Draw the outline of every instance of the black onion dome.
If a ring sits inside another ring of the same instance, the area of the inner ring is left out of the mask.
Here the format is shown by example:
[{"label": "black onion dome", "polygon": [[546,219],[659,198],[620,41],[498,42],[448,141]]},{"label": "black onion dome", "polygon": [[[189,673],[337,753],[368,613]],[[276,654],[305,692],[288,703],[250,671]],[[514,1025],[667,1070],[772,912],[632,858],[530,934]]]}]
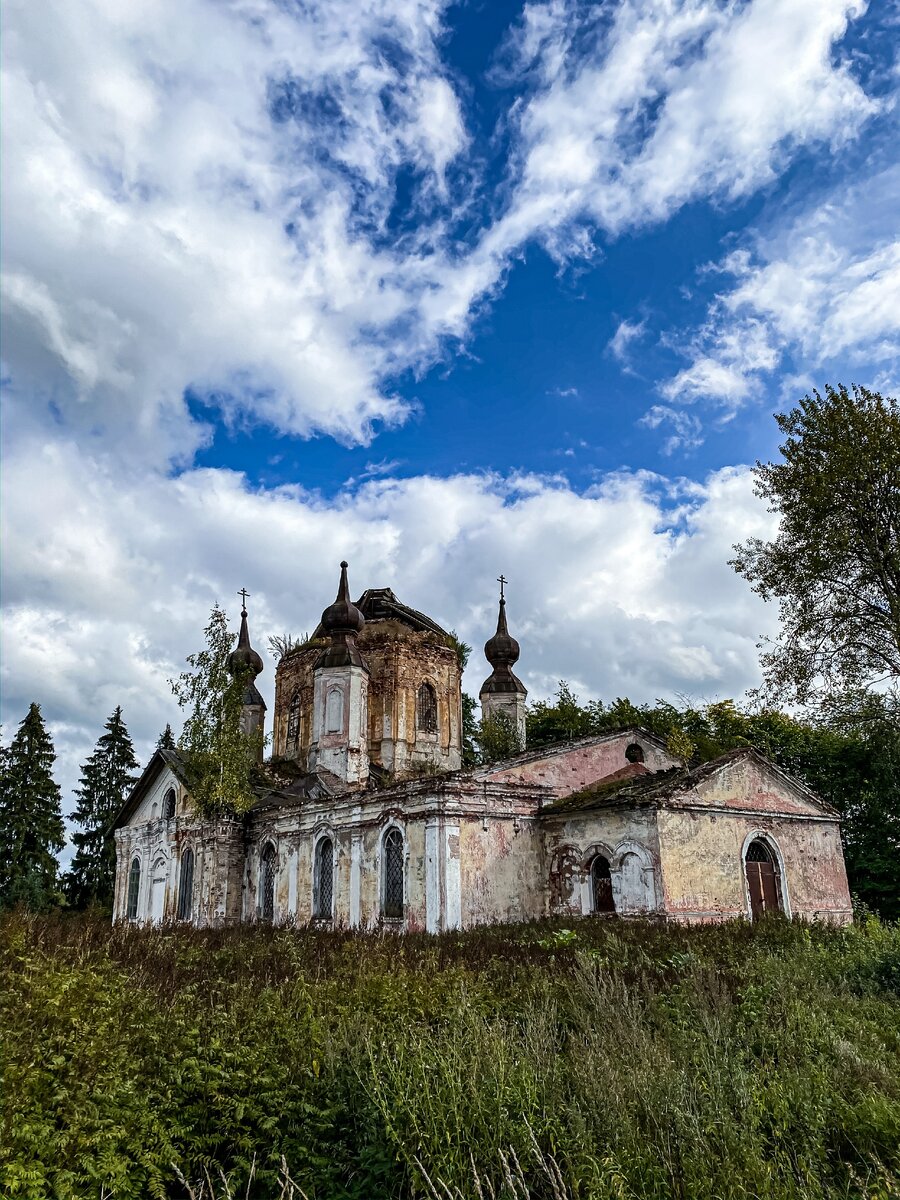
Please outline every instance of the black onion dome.
[{"label": "black onion dome", "polygon": [[520,654],[520,648],[518,642],[509,634],[507,624],[505,599],[501,598],[498,619],[497,631],[485,644],[484,649],[485,657],[492,667],[505,666],[510,667],[517,662]]},{"label": "black onion dome", "polygon": [[499,604],[499,613],[496,633],[485,644],[484,649],[485,657],[494,670],[482,686],[480,694],[489,693],[514,692],[527,694],[525,687],[512,671],[512,667],[518,660],[520,653],[519,643],[509,633],[507,625],[505,599],[501,597]]},{"label": "black onion dome", "polygon": [[324,632],[328,634],[358,634],[366,623],[362,612],[350,599],[347,572],[348,563],[342,560],[340,581],[336,600],[323,611],[321,622]]},{"label": "black onion dome", "polygon": [[254,678],[264,670],[263,660],[250,644],[248,625],[248,614],[246,608],[242,608],[241,624],[237,647],[229,655],[227,665],[230,674],[235,675],[241,672],[249,672]]}]

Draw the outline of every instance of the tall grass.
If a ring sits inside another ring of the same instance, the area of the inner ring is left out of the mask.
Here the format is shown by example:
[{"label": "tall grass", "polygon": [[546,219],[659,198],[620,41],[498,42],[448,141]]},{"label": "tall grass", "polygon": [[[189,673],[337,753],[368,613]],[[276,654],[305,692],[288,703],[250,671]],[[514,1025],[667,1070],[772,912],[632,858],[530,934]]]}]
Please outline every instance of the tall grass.
[{"label": "tall grass", "polygon": [[429,938],[256,928],[205,931],[112,929],[103,920],[9,916],[0,921],[0,1049],[3,1071],[0,1192],[5,1197],[239,1197],[482,1200],[641,1198],[813,1200],[900,1195],[900,929],[869,920],[844,931],[777,921],[690,929],[617,922],[545,923]]}]

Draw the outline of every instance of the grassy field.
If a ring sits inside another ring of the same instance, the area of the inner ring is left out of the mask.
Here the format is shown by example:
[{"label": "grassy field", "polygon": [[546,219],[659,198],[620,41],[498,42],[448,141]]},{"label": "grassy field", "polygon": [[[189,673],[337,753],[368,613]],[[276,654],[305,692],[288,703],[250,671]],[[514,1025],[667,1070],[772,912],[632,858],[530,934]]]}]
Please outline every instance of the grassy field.
[{"label": "grassy field", "polygon": [[773,922],[689,929],[616,922],[549,923],[444,936],[396,938],[298,930],[113,930],[103,919],[13,916],[0,922],[0,1051],[3,1060],[0,1195],[12,1198],[190,1196],[349,1198],[670,1198],[709,1200],[900,1196],[900,931],[865,919],[848,931]]}]

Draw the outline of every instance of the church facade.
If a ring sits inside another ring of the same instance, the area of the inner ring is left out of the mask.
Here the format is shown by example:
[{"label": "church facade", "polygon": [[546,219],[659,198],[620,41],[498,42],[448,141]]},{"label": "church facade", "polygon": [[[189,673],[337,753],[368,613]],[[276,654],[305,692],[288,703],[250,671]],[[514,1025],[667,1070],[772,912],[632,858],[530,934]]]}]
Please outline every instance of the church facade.
[{"label": "church facade", "polygon": [[[852,919],[837,813],[806,788],[753,750],[734,751],[692,770],[681,766],[647,730],[632,728],[537,750],[524,749],[506,761],[463,770],[461,669],[456,640],[429,617],[401,603],[390,589],[368,589],[353,603],[344,562],[337,597],[308,641],[285,652],[277,667],[271,756],[251,811],[243,819],[203,818],[193,806],[178,751],[157,749],[117,818],[114,919],[147,922],[178,920],[204,925],[258,921],[433,932],[551,915],[642,916],[691,921],[753,917],[769,912],[840,922]],[[480,690],[481,714],[505,721],[524,747],[526,690],[513,671],[521,651],[508,630],[505,599],[501,593],[497,630],[484,647],[492,672]],[[230,667],[247,677],[242,720],[247,730],[264,728],[267,707],[254,682],[264,663],[251,646],[246,607]]]}]

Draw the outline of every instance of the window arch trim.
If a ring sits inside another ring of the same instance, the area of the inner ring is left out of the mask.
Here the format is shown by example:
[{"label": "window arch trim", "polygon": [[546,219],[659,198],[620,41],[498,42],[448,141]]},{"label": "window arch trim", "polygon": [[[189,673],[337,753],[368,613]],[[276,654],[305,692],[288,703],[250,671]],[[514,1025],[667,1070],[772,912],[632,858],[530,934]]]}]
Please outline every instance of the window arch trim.
[{"label": "window arch trim", "polygon": [[192,847],[188,846],[182,852],[179,863],[179,877],[177,907],[176,914],[179,921],[192,921],[193,914],[195,853]]},{"label": "window arch trim", "polygon": [[275,917],[275,894],[277,889],[278,869],[278,853],[273,841],[267,840],[260,849],[258,880],[258,902],[257,907],[259,919],[265,922],[274,923]]},{"label": "window arch trim", "polygon": [[392,822],[383,832],[380,841],[380,878],[381,918],[388,921],[398,921],[404,919],[407,899],[406,862],[407,847],[405,833],[399,825]]},{"label": "window arch trim", "polygon": [[328,827],[319,831],[315,838],[313,850],[313,881],[312,914],[314,920],[326,922],[333,921],[335,909],[336,843],[333,833]]},{"label": "window arch trim", "polygon": [[437,689],[430,679],[425,679],[420,684],[416,694],[416,728],[419,733],[437,734],[439,730],[439,707]]},{"label": "window arch trim", "polygon": [[175,787],[171,786],[165,791],[163,802],[163,819],[169,820],[175,817],[177,804],[177,795]]},{"label": "window arch trim", "polygon": [[762,843],[772,856],[772,861],[775,871],[777,892],[780,912],[787,918],[792,918],[789,888],[783,855],[778,841],[770,832],[756,828],[747,834],[742,845],[740,859],[740,867],[745,903],[745,914],[750,921],[753,917],[750,890],[746,865],[748,852],[752,844],[757,841]]},{"label": "window arch trim", "polygon": [[126,920],[137,921],[140,894],[142,867],[140,853],[132,853],[130,860],[127,879],[126,898],[126,908],[125,912]]}]

